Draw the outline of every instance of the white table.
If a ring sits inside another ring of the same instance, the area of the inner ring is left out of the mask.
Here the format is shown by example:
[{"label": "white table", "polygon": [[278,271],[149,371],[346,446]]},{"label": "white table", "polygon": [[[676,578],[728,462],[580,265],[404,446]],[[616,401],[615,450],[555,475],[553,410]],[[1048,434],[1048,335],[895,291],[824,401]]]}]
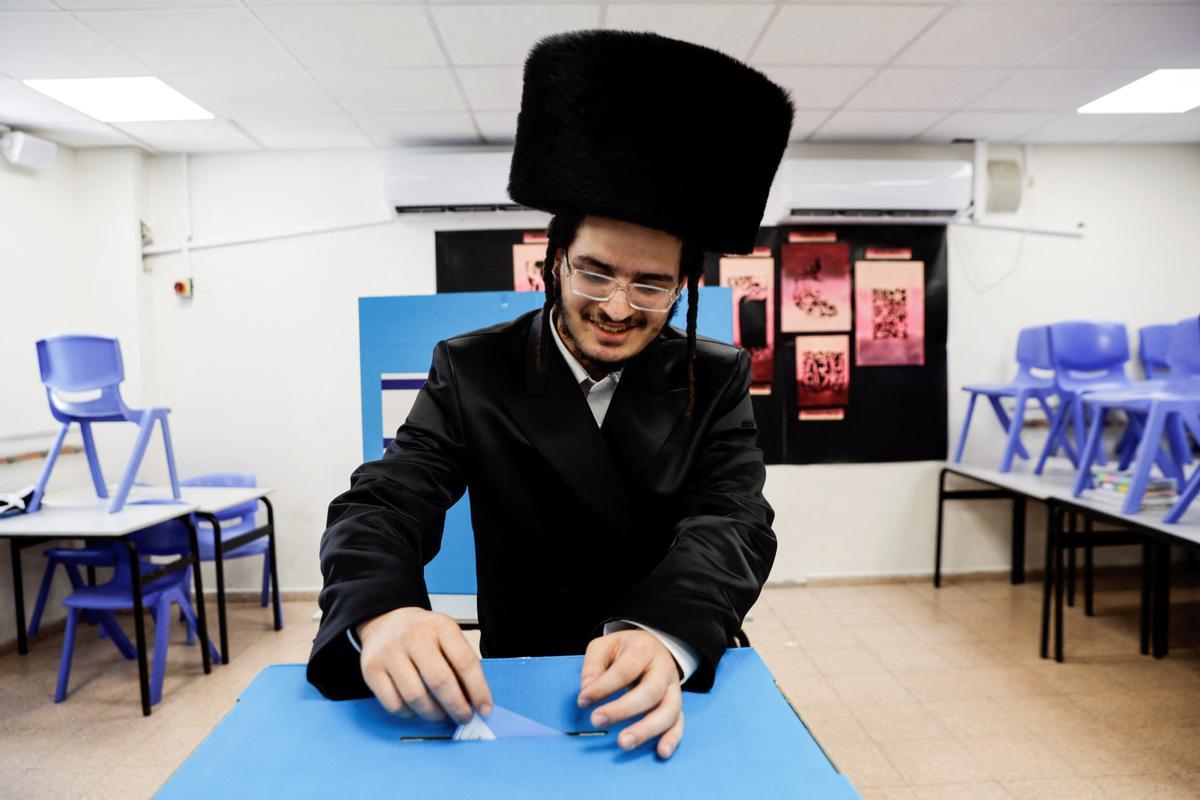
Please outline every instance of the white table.
[{"label": "white table", "polygon": [[[107,502],[92,495],[89,503],[47,500],[39,511],[0,519],[0,538],[9,538],[13,576],[14,603],[18,633],[18,653],[28,653],[21,561],[21,550],[50,540],[66,538],[107,539],[119,540],[128,550],[132,578],[134,622],[142,709],[147,716],[151,713],[142,587],[158,578],[199,563],[197,535],[191,516],[199,507],[184,500],[167,504],[126,505],[120,512],[108,513]],[[155,567],[145,575],[141,574],[141,562],[132,533],[175,519],[183,521],[188,529],[191,554]],[[206,618],[204,604],[199,602],[196,609],[202,658],[205,674],[211,671]],[[198,568],[193,571],[196,597],[203,598],[202,571]]]},{"label": "white table", "polygon": [[[214,533],[214,565],[216,574],[220,649],[222,663],[229,663],[230,653],[228,641],[224,565],[224,555],[258,538],[267,537],[274,629],[282,630],[282,618],[277,573],[273,508],[267,497],[274,490],[266,487],[181,486],[181,502],[192,505],[195,515],[212,526]],[[223,541],[219,516],[223,511],[256,501],[262,502],[267,512],[267,523],[227,541]],[[173,499],[170,487],[148,486],[134,486],[126,503],[133,504],[147,501],[164,502]],[[98,501],[90,488],[84,487],[54,496],[55,506],[79,506],[90,508]]]}]

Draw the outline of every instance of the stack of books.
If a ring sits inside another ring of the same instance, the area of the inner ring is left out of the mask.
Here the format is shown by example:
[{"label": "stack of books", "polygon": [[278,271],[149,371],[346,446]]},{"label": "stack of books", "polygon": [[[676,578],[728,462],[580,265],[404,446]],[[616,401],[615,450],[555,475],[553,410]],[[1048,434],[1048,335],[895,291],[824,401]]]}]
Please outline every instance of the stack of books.
[{"label": "stack of books", "polygon": [[[1093,489],[1085,493],[1088,498],[1104,503],[1117,506],[1124,505],[1132,480],[1132,472],[1103,468],[1092,468]],[[1145,509],[1170,508],[1177,500],[1176,483],[1171,479],[1151,477],[1147,484],[1146,490],[1143,496],[1141,507]]]}]

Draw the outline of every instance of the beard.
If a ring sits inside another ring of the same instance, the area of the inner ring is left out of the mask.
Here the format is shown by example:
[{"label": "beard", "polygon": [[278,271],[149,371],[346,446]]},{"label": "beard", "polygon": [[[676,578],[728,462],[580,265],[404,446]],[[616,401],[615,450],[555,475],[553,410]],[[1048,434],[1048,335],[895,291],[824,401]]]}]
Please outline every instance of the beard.
[{"label": "beard", "polygon": [[[564,307],[560,298],[554,304],[554,319],[559,323],[556,327],[560,336],[570,351],[588,372],[603,372],[608,373],[615,372],[623,369],[630,359],[607,359],[595,357],[584,351],[572,326],[573,322]],[[644,318],[637,326],[646,326]]]}]

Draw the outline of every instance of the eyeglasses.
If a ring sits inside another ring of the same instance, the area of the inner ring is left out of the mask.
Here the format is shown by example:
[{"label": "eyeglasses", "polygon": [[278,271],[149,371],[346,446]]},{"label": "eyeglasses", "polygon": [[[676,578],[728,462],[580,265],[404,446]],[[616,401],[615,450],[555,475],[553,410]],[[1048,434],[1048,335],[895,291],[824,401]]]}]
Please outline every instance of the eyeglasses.
[{"label": "eyeglasses", "polygon": [[625,291],[630,306],[637,310],[660,313],[668,311],[679,295],[678,289],[671,289],[640,283],[624,284],[609,275],[573,268],[568,254],[564,252],[569,287],[573,294],[598,302],[606,302],[612,299],[618,290]]}]

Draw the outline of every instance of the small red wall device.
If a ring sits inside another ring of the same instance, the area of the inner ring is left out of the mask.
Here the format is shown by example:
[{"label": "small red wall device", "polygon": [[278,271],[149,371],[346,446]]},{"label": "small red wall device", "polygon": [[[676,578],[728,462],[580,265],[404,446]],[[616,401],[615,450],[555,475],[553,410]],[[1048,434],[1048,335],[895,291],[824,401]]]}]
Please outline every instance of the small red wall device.
[{"label": "small red wall device", "polygon": [[191,298],[193,294],[193,282],[191,278],[187,278],[174,281],[174,291],[177,297],[182,298]]}]

